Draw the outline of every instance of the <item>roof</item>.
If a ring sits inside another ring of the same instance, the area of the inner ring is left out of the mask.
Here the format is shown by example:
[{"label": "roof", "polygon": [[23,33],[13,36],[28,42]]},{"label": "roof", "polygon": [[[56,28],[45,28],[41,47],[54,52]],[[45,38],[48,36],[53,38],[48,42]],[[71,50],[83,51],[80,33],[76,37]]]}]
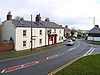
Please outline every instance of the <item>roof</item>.
[{"label": "roof", "polygon": [[[53,22],[42,21],[40,22],[32,22],[32,27],[37,28],[63,28],[61,26]],[[15,27],[31,27],[31,21],[21,20],[19,20],[13,19],[12,22],[13,23]]]},{"label": "roof", "polygon": [[[19,20],[17,20],[13,19],[12,22],[13,23],[15,27],[31,27],[31,21]],[[32,22],[32,27],[37,28],[43,28],[43,27],[40,23],[36,22]]]},{"label": "roof", "polygon": [[100,28],[96,27],[95,27],[88,32],[89,33],[100,33]]},{"label": "roof", "polygon": [[45,28],[63,28],[61,26],[53,22],[43,21],[41,21],[41,24],[44,25]]}]

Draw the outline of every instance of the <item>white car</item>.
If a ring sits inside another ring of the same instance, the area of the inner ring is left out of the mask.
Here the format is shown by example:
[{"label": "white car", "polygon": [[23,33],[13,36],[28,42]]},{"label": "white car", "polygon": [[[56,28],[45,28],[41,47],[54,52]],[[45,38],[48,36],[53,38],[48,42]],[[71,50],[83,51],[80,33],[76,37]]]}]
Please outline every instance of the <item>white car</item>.
[{"label": "white car", "polygon": [[71,39],[74,41],[77,39],[73,38]]},{"label": "white car", "polygon": [[75,44],[74,43],[72,40],[68,40],[66,44],[67,46],[71,46]]}]

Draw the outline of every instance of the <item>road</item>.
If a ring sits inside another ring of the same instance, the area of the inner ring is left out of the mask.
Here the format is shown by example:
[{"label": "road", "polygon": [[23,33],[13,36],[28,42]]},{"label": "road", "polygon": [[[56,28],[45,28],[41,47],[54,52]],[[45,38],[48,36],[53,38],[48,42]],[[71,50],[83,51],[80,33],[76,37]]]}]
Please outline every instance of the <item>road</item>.
[{"label": "road", "polygon": [[79,57],[81,56],[85,56],[91,53],[92,47],[93,46],[89,45],[81,40],[77,40],[76,42],[75,40],[75,45],[73,46],[67,46],[65,45],[58,49],[43,53],[35,55],[33,55],[17,59],[11,60],[0,62],[0,75],[46,75],[50,72],[54,70],[67,63],[68,63],[74,59]]}]

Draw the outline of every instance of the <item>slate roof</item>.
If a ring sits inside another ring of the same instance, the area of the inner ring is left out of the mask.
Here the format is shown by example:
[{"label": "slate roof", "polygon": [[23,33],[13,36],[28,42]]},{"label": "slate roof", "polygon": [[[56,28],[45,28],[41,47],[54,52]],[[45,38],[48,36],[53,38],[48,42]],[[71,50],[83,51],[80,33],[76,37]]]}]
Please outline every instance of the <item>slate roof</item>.
[{"label": "slate roof", "polygon": [[[40,23],[36,22],[32,22],[32,27],[35,28],[63,28],[61,26],[53,22],[41,21]],[[18,27],[31,27],[31,21],[19,20],[13,19],[12,22],[14,24],[15,28]]]},{"label": "slate roof", "polygon": [[100,28],[95,27],[88,32],[89,33],[99,33],[100,35]]},{"label": "slate roof", "polygon": [[[19,20],[17,20],[13,19],[12,22],[13,23],[15,27],[31,27],[31,21]],[[43,28],[43,27],[40,23],[34,22],[32,22],[32,27],[37,28]]]}]

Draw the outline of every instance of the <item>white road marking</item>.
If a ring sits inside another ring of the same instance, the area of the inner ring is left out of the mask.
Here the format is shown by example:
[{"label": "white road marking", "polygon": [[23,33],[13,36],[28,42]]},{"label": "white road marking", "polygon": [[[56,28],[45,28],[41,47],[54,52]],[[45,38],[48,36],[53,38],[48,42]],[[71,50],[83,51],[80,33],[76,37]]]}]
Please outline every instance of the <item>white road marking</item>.
[{"label": "white road marking", "polygon": [[36,63],[39,63],[37,60]]},{"label": "white road marking", "polygon": [[25,65],[20,66],[23,68],[24,66]]},{"label": "white road marking", "polygon": [[85,56],[89,54],[90,54],[91,51],[94,51],[93,48],[94,50],[93,46],[82,56]]},{"label": "white road marking", "polygon": [[4,73],[5,72],[5,68],[4,71],[3,69],[1,73]]},{"label": "white road marking", "polygon": [[94,52],[95,48],[92,49],[92,50],[88,55],[92,54]]}]

